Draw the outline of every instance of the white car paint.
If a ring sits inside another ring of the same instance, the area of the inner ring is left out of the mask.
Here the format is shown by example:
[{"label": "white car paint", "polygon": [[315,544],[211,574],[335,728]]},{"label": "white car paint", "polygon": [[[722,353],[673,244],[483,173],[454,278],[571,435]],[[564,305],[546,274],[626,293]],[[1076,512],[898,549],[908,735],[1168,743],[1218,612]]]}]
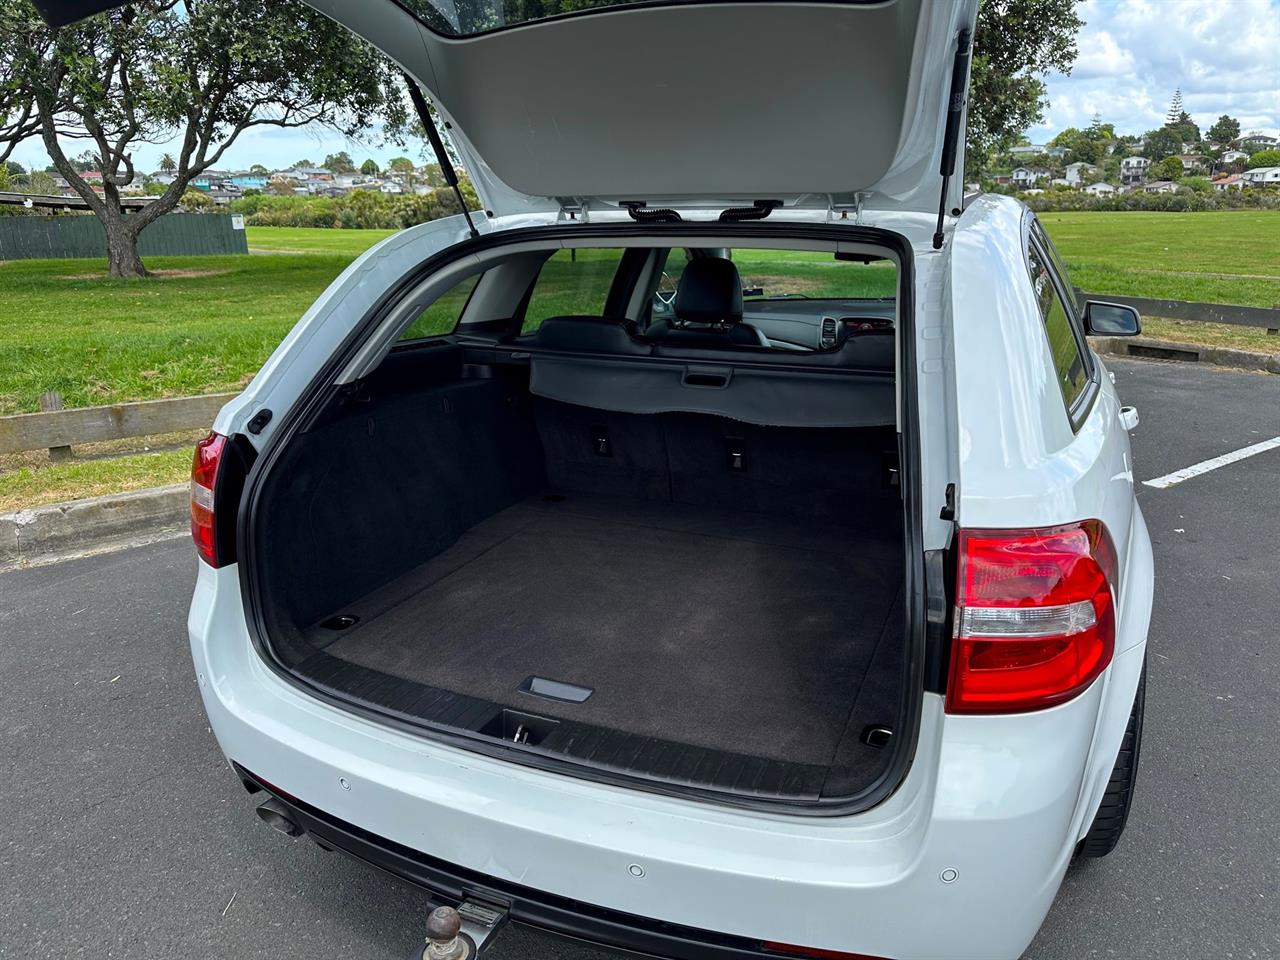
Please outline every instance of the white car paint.
[{"label": "white car paint", "polygon": [[[951,525],[937,518],[947,478],[957,480],[959,522],[970,527],[1049,526],[1090,516],[1105,520],[1121,559],[1115,659],[1099,680],[1077,698],[1051,709],[1009,716],[947,716],[939,695],[926,694],[914,764],[901,787],[879,806],[853,817],[819,818],[746,811],[582,781],[494,760],[386,727],[313,699],[267,669],[247,634],[238,568],[201,566],[189,621],[193,658],[213,730],[227,756],[307,802],[377,835],[487,875],[624,912],[736,935],[912,960],[1015,958],[1031,940],[1051,903],[1076,843],[1087,833],[1120,746],[1142,668],[1153,581],[1150,541],[1134,498],[1129,450],[1111,377],[1099,375],[1100,393],[1080,431],[1073,432],[1061,399],[1023,256],[1023,206],[1007,198],[980,198],[954,223],[942,251],[932,249],[928,217],[883,213],[872,222],[910,238],[915,252],[919,404],[926,546],[944,543]],[[238,432],[257,409],[285,411],[388,285],[431,254],[465,237],[465,226],[456,218],[406,230],[369,251],[332,284],[241,397],[224,407],[215,428]],[[493,220],[482,229],[495,231],[556,222],[547,215]],[[822,215],[792,212],[793,219],[821,222]],[[264,444],[280,417],[252,442]]]}]

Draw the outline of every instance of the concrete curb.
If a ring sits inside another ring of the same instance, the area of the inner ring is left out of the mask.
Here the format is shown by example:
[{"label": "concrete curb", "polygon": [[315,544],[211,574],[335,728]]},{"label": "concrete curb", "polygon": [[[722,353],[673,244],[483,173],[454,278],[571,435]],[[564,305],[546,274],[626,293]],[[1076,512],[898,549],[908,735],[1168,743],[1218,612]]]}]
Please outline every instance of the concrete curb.
[{"label": "concrete curb", "polygon": [[1099,354],[1127,357],[1137,359],[1149,359],[1200,362],[1226,367],[1280,374],[1280,354],[1270,354],[1236,349],[1160,340],[1142,337],[1117,337],[1113,338],[1099,338],[1093,341],[1094,348]]},{"label": "concrete curb", "polygon": [[100,552],[140,542],[176,536],[186,529],[189,516],[189,489],[186,483],[39,507],[0,515],[0,569],[45,563],[74,556]]}]

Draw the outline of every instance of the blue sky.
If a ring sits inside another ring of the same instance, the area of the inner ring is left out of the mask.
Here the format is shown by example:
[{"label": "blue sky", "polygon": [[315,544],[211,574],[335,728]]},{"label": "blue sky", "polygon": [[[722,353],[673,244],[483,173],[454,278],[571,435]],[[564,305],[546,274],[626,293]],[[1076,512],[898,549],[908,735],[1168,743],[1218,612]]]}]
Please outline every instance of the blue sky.
[{"label": "blue sky", "polygon": [[[1186,109],[1204,130],[1222,113],[1238,117],[1244,130],[1280,135],[1280,0],[1086,0],[1079,8],[1086,25],[1077,39],[1081,55],[1069,76],[1052,75],[1047,79],[1050,104],[1043,124],[1027,132],[1033,142],[1042,142],[1068,126],[1085,127],[1095,112],[1123,133],[1139,133],[1162,124],[1175,88],[1181,88]],[[273,168],[287,166],[303,158],[319,162],[327,154],[346,149],[358,163],[371,156],[381,164],[402,153],[420,160],[425,144],[411,144],[408,150],[389,144],[351,142],[322,128],[293,130],[261,129],[247,131],[228,149],[220,168],[241,168],[257,162]],[[21,147],[13,159],[43,168],[47,161],[43,149],[35,141]],[[153,170],[166,147],[145,145],[134,152],[140,169]]]}]

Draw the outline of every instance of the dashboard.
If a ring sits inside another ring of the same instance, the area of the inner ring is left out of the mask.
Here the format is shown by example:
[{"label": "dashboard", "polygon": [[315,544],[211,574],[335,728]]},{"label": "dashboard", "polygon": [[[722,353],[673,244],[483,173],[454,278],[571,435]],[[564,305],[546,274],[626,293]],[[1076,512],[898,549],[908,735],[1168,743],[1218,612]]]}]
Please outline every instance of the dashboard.
[{"label": "dashboard", "polygon": [[852,334],[893,331],[896,306],[894,299],[859,300],[841,299],[792,298],[745,300],[743,321],[761,331],[774,348],[804,351],[830,349],[840,345]]}]

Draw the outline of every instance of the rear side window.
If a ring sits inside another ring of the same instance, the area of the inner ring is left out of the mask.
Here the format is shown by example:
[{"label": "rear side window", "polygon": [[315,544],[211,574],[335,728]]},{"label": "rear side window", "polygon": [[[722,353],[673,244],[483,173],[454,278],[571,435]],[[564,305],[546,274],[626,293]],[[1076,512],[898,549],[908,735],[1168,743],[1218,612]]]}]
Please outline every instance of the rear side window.
[{"label": "rear side window", "polygon": [[551,317],[581,315],[602,316],[623,253],[621,249],[584,248],[559,250],[545,261],[533,285],[524,315],[520,334],[536,331],[543,321]]},{"label": "rear side window", "polygon": [[1029,247],[1028,257],[1031,279],[1050,346],[1056,372],[1066,407],[1070,411],[1084,391],[1088,381],[1088,370],[1079,339],[1076,335],[1068,310],[1053,280],[1047,258],[1033,245]]},{"label": "rear side window", "polygon": [[481,274],[476,274],[460,281],[425,308],[401,335],[400,341],[416,340],[451,333],[456,327],[471,295],[479,281]]}]

